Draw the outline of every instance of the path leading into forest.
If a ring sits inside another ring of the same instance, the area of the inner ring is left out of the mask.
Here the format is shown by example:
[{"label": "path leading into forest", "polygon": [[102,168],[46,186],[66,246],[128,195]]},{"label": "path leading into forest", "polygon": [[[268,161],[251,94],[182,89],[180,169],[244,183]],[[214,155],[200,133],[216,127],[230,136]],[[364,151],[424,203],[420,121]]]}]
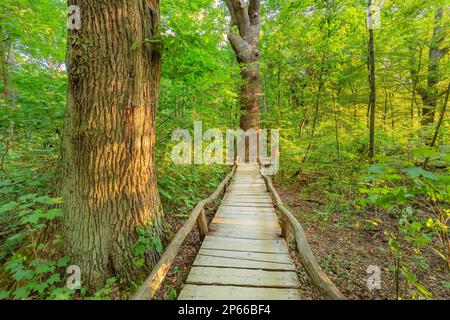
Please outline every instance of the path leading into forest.
[{"label": "path leading into forest", "polygon": [[274,300],[302,299],[299,282],[285,240],[280,236],[281,230],[273,204],[257,165],[244,165],[240,164],[234,177],[212,222],[183,288],[178,298],[179,300],[231,299]]}]

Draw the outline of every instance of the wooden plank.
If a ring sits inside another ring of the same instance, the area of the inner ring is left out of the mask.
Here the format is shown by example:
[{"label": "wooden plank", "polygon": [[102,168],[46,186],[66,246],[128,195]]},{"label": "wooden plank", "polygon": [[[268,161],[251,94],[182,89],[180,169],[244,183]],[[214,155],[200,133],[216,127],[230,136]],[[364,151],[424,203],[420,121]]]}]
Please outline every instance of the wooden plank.
[{"label": "wooden plank", "polygon": [[178,298],[180,300],[262,300],[260,301],[268,300],[298,300],[305,299],[299,289],[287,289],[265,288],[255,288],[231,286],[194,285],[185,285]]},{"label": "wooden plank", "polygon": [[224,211],[230,212],[230,211],[238,213],[239,212],[246,213],[244,212],[259,213],[275,213],[275,209],[272,207],[261,207],[241,206],[228,206],[222,205],[217,211],[218,213]]},{"label": "wooden plank", "polygon": [[273,233],[277,235],[277,236],[281,233],[281,229],[279,225],[267,224],[261,223],[250,225],[234,225],[218,223],[212,223],[208,226],[211,232],[218,231],[232,231],[234,230],[240,232],[258,232]]},{"label": "wooden plank", "polygon": [[237,259],[231,258],[210,256],[198,255],[194,263],[194,266],[213,267],[223,267],[245,269],[256,269],[267,270],[290,271],[295,271],[295,268],[293,264],[288,264],[268,262],[264,262],[251,260]]},{"label": "wooden plank", "polygon": [[[266,186],[264,185],[256,185],[252,186],[248,185],[244,187],[246,188],[246,191],[253,192],[266,192]],[[230,184],[229,189],[229,190],[234,191],[242,191],[242,188],[245,186],[235,184]]]},{"label": "wooden plank", "polygon": [[277,216],[274,214],[267,213],[261,214],[243,214],[223,213],[219,213],[221,214],[216,214],[215,217],[220,218],[226,218],[238,220],[256,220],[267,221],[271,222],[272,221],[277,220]]},{"label": "wooden plank", "polygon": [[198,284],[221,285],[228,285],[247,286],[281,288],[299,288],[300,286],[296,273],[287,271],[274,271],[254,270],[230,268],[202,267],[193,267],[186,281],[187,284]]},{"label": "wooden plank", "polygon": [[239,218],[239,217],[244,218],[249,218],[253,217],[256,219],[260,218],[263,219],[277,219],[277,215],[273,212],[243,212],[239,211],[235,212],[231,211],[223,211],[221,212],[216,214],[215,216],[220,217]]},{"label": "wooden plank", "polygon": [[222,237],[237,239],[241,239],[264,240],[276,240],[281,238],[280,236],[281,232],[281,230],[279,235],[272,233],[274,232],[252,231],[244,232],[237,230],[231,230],[233,231],[226,230],[222,230],[218,229],[220,230],[211,230],[210,234],[211,236]]},{"label": "wooden plank", "polygon": [[227,197],[222,200],[222,204],[226,205],[227,203],[232,204],[238,205],[241,203],[246,204],[244,205],[250,204],[257,205],[264,204],[268,204],[271,206],[273,205],[271,199],[266,199],[262,198],[256,199],[245,198],[237,197]]},{"label": "wooden plank", "polygon": [[198,253],[200,255],[219,257],[223,257],[237,259],[257,261],[266,262],[279,263],[290,264],[292,263],[291,256],[287,253],[265,253],[253,252],[239,251],[219,250],[207,249],[201,248]]},{"label": "wooden plank", "polygon": [[[237,210],[232,210],[229,209],[225,210],[220,210],[222,211],[216,213],[215,216],[219,216],[221,215],[226,217],[228,215],[235,215],[235,216],[244,218],[244,219],[248,217],[252,218],[257,219],[259,218],[264,219],[268,217],[272,217],[275,220],[277,220],[277,214],[273,211],[267,211],[263,212],[252,210],[245,211]],[[229,217],[232,218],[234,217]]]},{"label": "wooden plank", "polygon": [[222,206],[229,207],[239,207],[258,208],[273,208],[272,204],[270,203],[260,203],[254,204],[256,203],[250,203],[240,202],[238,203],[228,202],[226,203],[222,203]]},{"label": "wooden plank", "polygon": [[212,223],[219,224],[223,224],[243,226],[252,226],[269,225],[275,227],[279,226],[278,221],[277,219],[273,218],[264,219],[258,216],[254,215],[255,216],[250,216],[250,219],[247,215],[242,218],[232,218],[225,216],[217,216],[213,219]]},{"label": "wooden plank", "polygon": [[243,191],[235,191],[227,193],[227,196],[239,196],[246,195],[244,196],[254,197],[262,195],[264,196],[269,194],[265,191],[253,192],[248,192],[246,191],[244,195],[242,192]]},{"label": "wooden plank", "polygon": [[207,249],[219,249],[237,251],[262,252],[260,253],[288,253],[287,246],[285,240],[281,239],[273,240],[259,240],[241,239],[237,239],[215,236],[208,235],[205,239],[203,243],[202,248]]},{"label": "wooden plank", "polygon": [[230,201],[239,202],[256,202],[254,203],[263,202],[267,202],[271,204],[272,204],[272,200],[268,195],[264,196],[251,197],[247,196],[230,196],[228,195],[222,199],[222,202]]}]

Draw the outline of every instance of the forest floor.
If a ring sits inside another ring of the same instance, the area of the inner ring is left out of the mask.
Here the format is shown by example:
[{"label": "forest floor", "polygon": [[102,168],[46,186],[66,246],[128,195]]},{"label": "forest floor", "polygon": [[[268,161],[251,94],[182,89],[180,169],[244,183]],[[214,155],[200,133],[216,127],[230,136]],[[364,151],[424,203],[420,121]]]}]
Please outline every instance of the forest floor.
[{"label": "forest floor", "polygon": [[[316,258],[323,269],[346,297],[350,299],[396,299],[395,273],[388,270],[389,265],[393,264],[394,260],[387,245],[387,238],[383,231],[395,229],[395,220],[387,215],[383,216],[383,225],[376,229],[366,229],[361,221],[377,219],[382,212],[365,212],[364,217],[344,215],[337,213],[329,213],[329,205],[328,201],[322,192],[323,188],[313,176],[301,175],[300,177],[289,182],[284,181],[282,186],[276,185],[277,190],[287,206],[302,224]],[[442,284],[449,281],[449,274],[442,262],[435,254],[429,252],[424,254],[426,262],[429,267],[425,269],[415,268],[414,272],[421,284],[433,294],[433,299],[448,299],[450,291]],[[320,299],[320,295],[310,284],[307,276],[301,266],[295,251],[294,243],[290,240],[290,246],[292,254],[296,263],[300,280],[304,286],[303,291],[307,299]],[[370,291],[367,286],[367,280],[370,275],[367,271],[368,266],[379,266],[381,271],[381,289]],[[406,299],[410,298],[410,289],[406,285],[404,280],[400,277],[399,286],[399,297]],[[409,247],[407,256],[413,256],[413,250]],[[351,202],[353,199],[343,199]]]}]

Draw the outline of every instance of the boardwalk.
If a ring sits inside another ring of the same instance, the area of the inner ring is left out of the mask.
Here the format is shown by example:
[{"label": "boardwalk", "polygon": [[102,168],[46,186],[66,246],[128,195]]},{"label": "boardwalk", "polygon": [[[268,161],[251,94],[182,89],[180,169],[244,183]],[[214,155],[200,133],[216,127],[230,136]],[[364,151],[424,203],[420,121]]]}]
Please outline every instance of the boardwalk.
[{"label": "boardwalk", "polygon": [[291,299],[302,299],[299,283],[285,240],[280,237],[280,228],[272,202],[258,168],[251,165],[240,165],[216,215],[209,227],[209,231],[201,247],[185,284],[179,296],[180,300],[246,299],[250,300]]}]

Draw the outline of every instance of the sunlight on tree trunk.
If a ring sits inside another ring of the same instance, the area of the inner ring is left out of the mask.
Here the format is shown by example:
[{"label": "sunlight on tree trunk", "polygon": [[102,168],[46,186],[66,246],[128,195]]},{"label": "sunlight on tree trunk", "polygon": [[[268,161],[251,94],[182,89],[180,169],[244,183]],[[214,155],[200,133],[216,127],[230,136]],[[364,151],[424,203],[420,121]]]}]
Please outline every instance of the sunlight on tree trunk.
[{"label": "sunlight on tree trunk", "polygon": [[[160,51],[160,17],[158,0],[145,1],[131,0],[121,2],[77,0],[72,3],[80,7],[82,15],[82,29],[69,31],[67,61],[69,88],[63,140],[62,160],[63,231],[66,250],[71,263],[80,266],[84,283],[93,288],[99,287],[112,274],[130,280],[134,279],[138,271],[132,249],[136,240],[136,227],[151,224],[156,237],[163,238],[163,214],[157,189],[153,154],[155,142],[155,115],[159,92],[161,56]],[[150,251],[146,257],[147,270],[157,261],[159,254]]]}]

